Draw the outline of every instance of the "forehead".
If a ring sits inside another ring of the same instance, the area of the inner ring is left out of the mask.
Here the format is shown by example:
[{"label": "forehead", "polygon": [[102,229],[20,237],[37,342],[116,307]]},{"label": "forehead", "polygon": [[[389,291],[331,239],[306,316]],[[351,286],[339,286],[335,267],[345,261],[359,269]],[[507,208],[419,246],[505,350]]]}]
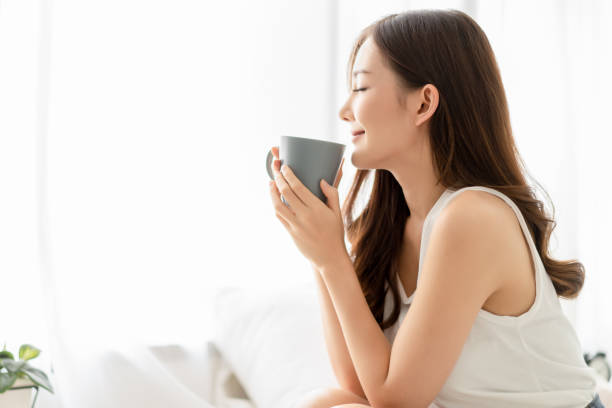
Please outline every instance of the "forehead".
[{"label": "forehead", "polygon": [[379,67],[379,56],[378,51],[370,36],[364,42],[357,52],[353,67],[353,71],[364,69],[372,71]]}]

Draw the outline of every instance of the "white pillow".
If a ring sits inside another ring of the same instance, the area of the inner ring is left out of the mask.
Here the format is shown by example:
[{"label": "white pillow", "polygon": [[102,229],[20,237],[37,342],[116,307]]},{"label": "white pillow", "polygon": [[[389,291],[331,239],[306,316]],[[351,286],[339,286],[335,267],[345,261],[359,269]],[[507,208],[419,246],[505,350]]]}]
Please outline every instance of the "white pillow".
[{"label": "white pillow", "polygon": [[310,285],[302,283],[281,289],[249,290],[237,287],[224,287],[216,293],[214,301],[214,343],[231,368],[249,396],[258,408],[284,408],[291,407],[308,392],[319,387],[339,387],[328,358],[323,331],[315,283]]}]

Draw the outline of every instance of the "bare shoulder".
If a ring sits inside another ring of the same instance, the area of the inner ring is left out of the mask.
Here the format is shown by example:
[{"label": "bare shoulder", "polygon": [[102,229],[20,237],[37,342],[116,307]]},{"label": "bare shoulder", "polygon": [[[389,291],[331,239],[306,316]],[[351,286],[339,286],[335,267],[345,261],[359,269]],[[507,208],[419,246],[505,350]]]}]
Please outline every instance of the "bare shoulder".
[{"label": "bare shoulder", "polygon": [[[516,215],[511,207],[500,197],[485,191],[477,190],[466,190],[460,192],[454,196],[442,210],[438,218],[441,222],[447,222],[451,219],[455,219],[457,223],[462,220],[469,222],[479,221],[474,225],[477,230],[479,225],[482,228],[493,227],[504,227],[500,232],[510,232],[508,227],[512,225],[516,225],[520,228]],[[468,232],[473,229],[464,232]]]},{"label": "bare shoulder", "polygon": [[440,248],[446,248],[449,253],[453,254],[458,258],[467,256],[475,269],[479,266],[482,271],[499,271],[495,276],[498,288],[507,280],[506,272],[509,261],[516,253],[517,248],[523,244],[523,236],[518,219],[512,208],[500,197],[485,191],[477,190],[462,191],[452,198],[441,211],[436,220],[431,233],[431,245]]},{"label": "bare shoulder", "polygon": [[523,231],[518,217],[511,206],[500,197],[485,191],[477,190],[465,190],[456,195],[443,209],[432,232],[432,241],[436,240],[439,247],[447,247],[449,252],[457,259],[463,256],[469,259],[475,270],[488,271],[495,280],[496,289],[487,300],[482,308],[493,314],[505,316],[518,316],[527,311],[535,300],[535,264],[532,257],[527,237]]}]

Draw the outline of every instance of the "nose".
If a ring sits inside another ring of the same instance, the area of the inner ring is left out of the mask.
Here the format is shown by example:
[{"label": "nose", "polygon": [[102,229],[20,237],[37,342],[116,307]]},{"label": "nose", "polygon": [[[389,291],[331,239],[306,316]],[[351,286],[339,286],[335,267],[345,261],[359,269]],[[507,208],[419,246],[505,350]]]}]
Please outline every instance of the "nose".
[{"label": "nose", "polygon": [[350,122],[354,121],[354,118],[351,110],[349,106],[349,102],[348,99],[340,109],[339,112],[339,118],[344,121]]}]

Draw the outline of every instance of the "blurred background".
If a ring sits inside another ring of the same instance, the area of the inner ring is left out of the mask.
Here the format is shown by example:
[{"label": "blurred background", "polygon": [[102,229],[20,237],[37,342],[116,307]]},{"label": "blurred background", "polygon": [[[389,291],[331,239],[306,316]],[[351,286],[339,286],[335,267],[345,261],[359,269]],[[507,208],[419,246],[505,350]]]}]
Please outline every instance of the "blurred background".
[{"label": "blurred background", "polygon": [[[84,395],[95,390],[95,377],[85,373],[102,373],[113,366],[94,357],[109,350],[120,353],[146,345],[203,344],[211,335],[211,299],[216,290],[228,285],[245,287],[250,291],[312,281],[312,270],[275,216],[269,195],[264,160],[270,147],[278,145],[280,134],[339,141],[351,148],[349,127],[337,114],[348,95],[345,79],[349,51],[360,29],[386,14],[421,8],[455,8],[470,14],[484,29],[496,55],[507,95],[515,140],[532,178],[542,185],[553,201],[557,225],[551,240],[551,255],[558,259],[578,259],[586,267],[586,281],[578,299],[560,301],[585,350],[612,352],[612,270],[608,255],[612,227],[610,178],[612,174],[610,108],[612,60],[612,4],[606,0],[528,1],[478,0],[448,1],[282,0],[208,2],[195,0],[0,0],[0,282],[2,310],[0,344],[15,352],[22,343],[30,343],[43,350],[35,365],[46,371],[53,369],[56,394],[40,394],[37,406],[70,408],[87,405]],[[343,201],[355,171],[347,159],[339,190]]]}]

